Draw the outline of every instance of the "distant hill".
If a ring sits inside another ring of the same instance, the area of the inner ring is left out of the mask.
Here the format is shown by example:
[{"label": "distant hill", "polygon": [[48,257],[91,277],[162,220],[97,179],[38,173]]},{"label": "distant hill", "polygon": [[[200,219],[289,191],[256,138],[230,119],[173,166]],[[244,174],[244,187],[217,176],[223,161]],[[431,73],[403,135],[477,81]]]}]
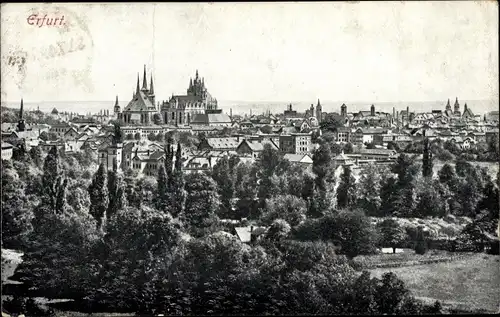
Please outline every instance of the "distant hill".
[{"label": "distant hill", "polygon": [[[357,112],[361,110],[370,110],[370,106],[373,102],[377,111],[392,113],[393,106],[398,111],[405,110],[408,106],[411,111],[422,112],[434,110],[445,110],[446,100],[440,101],[378,102],[361,101],[351,102],[320,100],[324,112],[340,112],[340,107],[344,102],[348,108],[348,112]],[[302,112],[309,108],[312,103],[315,107],[318,100],[304,101],[249,101],[227,100],[219,100],[219,106],[225,113],[229,113],[231,108],[234,115],[238,115],[249,114],[251,110],[253,114],[261,114],[269,111],[274,114],[282,113],[286,109],[287,105],[292,104],[293,109]],[[101,110],[108,110],[112,113],[115,99],[107,101],[54,101],[32,102],[25,100],[24,104],[26,110],[34,110],[38,108],[43,111],[50,112],[54,108],[60,111],[66,111],[79,112],[83,114],[88,112],[97,113]],[[482,115],[490,111],[498,110],[498,100],[459,100],[461,112],[465,102],[474,113]],[[10,108],[19,108],[19,102],[2,102],[2,106],[6,106]],[[118,100],[122,109],[126,106],[129,100]]]}]

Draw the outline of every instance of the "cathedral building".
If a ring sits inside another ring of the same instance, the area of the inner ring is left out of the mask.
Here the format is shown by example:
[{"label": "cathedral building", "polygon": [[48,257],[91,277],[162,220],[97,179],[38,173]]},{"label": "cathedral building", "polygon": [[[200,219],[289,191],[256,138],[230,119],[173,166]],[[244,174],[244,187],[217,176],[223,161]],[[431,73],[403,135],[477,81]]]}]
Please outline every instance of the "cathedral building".
[{"label": "cathedral building", "polygon": [[199,77],[198,71],[196,71],[194,81],[191,77],[186,95],[174,95],[167,101],[162,101],[161,108],[162,120],[164,124],[179,126],[180,125],[190,125],[196,115],[203,115],[207,113],[218,113],[222,112],[218,108],[217,99],[212,97],[205,86],[204,79]]},{"label": "cathedral building", "polygon": [[458,97],[457,96],[453,107],[453,112],[452,110],[450,102],[450,100],[449,98],[445,107],[445,111],[444,113],[447,117],[454,118],[456,119],[461,117],[460,105],[458,101]]},{"label": "cathedral building", "polygon": [[[159,119],[159,110],[155,103],[155,96],[153,82],[153,77],[151,74],[150,86],[147,85],[146,66],[144,65],[143,81],[141,89],[139,85],[139,74],[137,80],[136,89],[131,100],[120,115],[118,112],[117,115],[122,119],[125,124],[140,125],[150,125],[154,123],[156,114]],[[115,113],[119,111],[119,107],[115,107]]]}]

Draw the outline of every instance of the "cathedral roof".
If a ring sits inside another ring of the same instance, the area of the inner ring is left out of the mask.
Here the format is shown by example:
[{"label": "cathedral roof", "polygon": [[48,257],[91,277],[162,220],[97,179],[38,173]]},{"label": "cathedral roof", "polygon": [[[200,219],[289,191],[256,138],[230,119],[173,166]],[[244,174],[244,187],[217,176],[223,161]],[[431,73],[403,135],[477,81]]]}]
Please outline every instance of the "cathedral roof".
[{"label": "cathedral roof", "polygon": [[125,108],[124,111],[156,111],[156,107],[155,106],[148,97],[143,91],[139,91],[129,103]]},{"label": "cathedral roof", "polygon": [[181,103],[186,102],[191,102],[202,101],[202,97],[201,96],[189,95],[175,95],[171,98],[176,99]]},{"label": "cathedral roof", "polygon": [[474,117],[474,115],[470,108],[466,107],[465,107],[464,111],[463,116],[467,116],[466,115],[470,117]]}]

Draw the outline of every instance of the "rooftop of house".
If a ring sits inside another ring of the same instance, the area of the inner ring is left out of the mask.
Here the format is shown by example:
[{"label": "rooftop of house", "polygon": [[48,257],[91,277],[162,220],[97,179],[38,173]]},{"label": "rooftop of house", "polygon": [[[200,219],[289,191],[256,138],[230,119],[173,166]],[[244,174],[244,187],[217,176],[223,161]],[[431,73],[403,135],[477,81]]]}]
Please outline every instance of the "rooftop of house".
[{"label": "rooftop of house", "polygon": [[395,150],[387,149],[375,149],[357,148],[355,147],[353,152],[355,153],[353,154],[363,154],[382,155],[395,155],[397,152]]},{"label": "rooftop of house", "polygon": [[291,162],[300,162],[304,160],[311,161],[312,161],[312,158],[307,154],[296,154],[288,153],[284,155],[284,159],[286,159],[290,161]]},{"label": "rooftop of house", "polygon": [[340,161],[345,160],[343,161],[348,160],[349,160],[349,157],[342,151],[340,154],[334,157],[334,160]]},{"label": "rooftop of house", "polygon": [[380,128],[376,127],[377,128],[360,128],[356,129],[356,132],[361,132],[364,134],[380,134],[388,132],[386,131],[388,130],[384,128]]},{"label": "rooftop of house", "polygon": [[260,142],[252,142],[247,140],[243,140],[240,144],[246,143],[250,148],[253,152],[259,152],[263,151],[265,145],[268,144],[274,149],[277,150],[278,148],[278,146],[271,140],[263,140]]},{"label": "rooftop of house", "polygon": [[221,124],[227,124],[232,122],[230,118],[227,114],[221,112],[219,113],[209,113],[197,114],[193,115],[193,117],[190,124],[197,125]]},{"label": "rooftop of house", "polygon": [[263,233],[264,233],[267,228],[265,227],[249,226],[245,226],[247,227],[235,227],[234,229],[238,238],[239,238],[241,242],[250,242],[251,240],[251,236],[252,234],[259,235]]},{"label": "rooftop of house", "polygon": [[212,148],[217,149],[232,148],[236,148],[239,144],[239,138],[235,137],[216,137],[212,138],[206,138],[206,141]]},{"label": "rooftop of house", "polygon": [[1,148],[4,149],[9,149],[13,148],[13,145],[9,143],[5,142],[1,142]]},{"label": "rooftop of house", "polygon": [[211,163],[209,158],[200,156],[196,156],[198,157],[193,157],[189,159],[185,162],[184,166],[189,169],[197,169],[195,168],[207,169],[211,167]]}]

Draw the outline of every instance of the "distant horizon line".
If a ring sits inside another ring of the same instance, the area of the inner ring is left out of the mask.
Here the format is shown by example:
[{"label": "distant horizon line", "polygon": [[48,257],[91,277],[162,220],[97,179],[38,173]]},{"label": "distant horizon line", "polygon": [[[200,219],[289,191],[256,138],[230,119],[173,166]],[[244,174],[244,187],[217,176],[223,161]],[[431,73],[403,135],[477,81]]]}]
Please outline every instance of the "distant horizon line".
[{"label": "distant horizon line", "polygon": [[[387,101],[378,101],[376,102],[364,100],[343,100],[345,101],[337,100],[323,100],[323,102],[320,98],[315,100],[315,102],[320,101],[320,103],[370,103],[374,104],[381,103],[411,103],[434,102],[445,102],[449,99],[435,100],[409,100]],[[39,100],[35,101],[25,100],[22,97],[21,99],[15,101],[11,100],[6,100],[8,101],[1,100],[1,103],[13,103],[20,102],[22,98],[24,102],[31,103],[47,103],[54,102],[52,103],[75,102],[115,102],[115,99],[105,100],[44,100]],[[309,100],[293,100],[289,101],[277,100],[248,100],[240,99],[242,100],[226,99],[220,99],[217,101],[232,102],[244,102],[249,103],[253,102],[258,103],[284,103],[282,104],[312,102]],[[499,99],[460,99],[459,97],[458,101],[462,100],[469,101],[499,101]],[[451,102],[453,98],[449,98],[450,102]],[[125,99],[122,100],[118,99],[120,101],[125,101]]]}]

